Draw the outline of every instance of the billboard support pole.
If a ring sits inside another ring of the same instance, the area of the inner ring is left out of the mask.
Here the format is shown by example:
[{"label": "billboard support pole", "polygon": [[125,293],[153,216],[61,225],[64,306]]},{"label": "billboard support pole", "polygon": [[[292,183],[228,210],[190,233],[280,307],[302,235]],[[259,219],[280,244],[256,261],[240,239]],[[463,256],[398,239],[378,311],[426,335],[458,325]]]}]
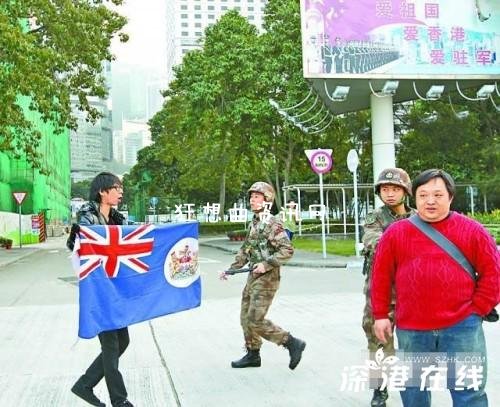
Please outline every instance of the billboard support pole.
[{"label": "billboard support pole", "polygon": [[[393,100],[392,96],[378,97],[372,94],[370,97],[371,109],[372,138],[373,154],[373,169],[374,183],[382,170],[389,167],[395,167],[394,123],[393,112]],[[383,206],[381,201],[376,195],[375,203],[375,207]]]}]

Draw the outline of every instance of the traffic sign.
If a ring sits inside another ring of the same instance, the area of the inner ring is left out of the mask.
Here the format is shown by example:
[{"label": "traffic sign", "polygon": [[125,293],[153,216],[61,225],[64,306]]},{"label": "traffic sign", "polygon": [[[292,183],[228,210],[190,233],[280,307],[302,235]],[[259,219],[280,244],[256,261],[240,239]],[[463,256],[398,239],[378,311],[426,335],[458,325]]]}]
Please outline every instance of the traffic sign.
[{"label": "traffic sign", "polygon": [[27,194],[26,192],[13,192],[12,194],[18,205],[21,205],[25,198]]},{"label": "traffic sign", "polygon": [[352,149],[348,152],[347,161],[347,165],[350,172],[354,173],[356,170],[359,164],[359,160],[358,155],[356,150]]},{"label": "traffic sign", "polygon": [[323,194],[323,174],[331,170],[333,162],[332,155],[332,149],[316,149],[314,150],[305,150],[305,154],[306,154],[310,162],[311,167],[315,173],[317,173],[319,177],[319,181],[320,203],[322,209],[321,216],[322,246],[323,258],[326,258],[326,246],[325,223],[325,216]]},{"label": "traffic sign", "polygon": [[320,174],[328,173],[331,169],[333,164],[332,153],[332,149],[317,149],[315,150],[305,150],[306,155],[309,159],[311,167],[315,173]]}]

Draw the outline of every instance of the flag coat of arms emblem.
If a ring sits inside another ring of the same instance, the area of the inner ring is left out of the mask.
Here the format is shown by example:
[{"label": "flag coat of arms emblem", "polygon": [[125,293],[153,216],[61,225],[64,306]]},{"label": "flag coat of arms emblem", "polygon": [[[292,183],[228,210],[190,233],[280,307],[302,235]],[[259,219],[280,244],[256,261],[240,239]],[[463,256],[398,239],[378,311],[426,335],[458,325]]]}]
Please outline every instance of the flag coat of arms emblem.
[{"label": "flag coat of arms emblem", "polygon": [[128,226],[108,225],[80,226],[79,238],[75,245],[75,253],[78,259],[77,270],[79,281],[79,338],[92,338],[101,332],[121,328],[160,316],[193,308],[199,306],[201,301],[201,285],[198,266],[198,222],[188,222],[180,224]]}]

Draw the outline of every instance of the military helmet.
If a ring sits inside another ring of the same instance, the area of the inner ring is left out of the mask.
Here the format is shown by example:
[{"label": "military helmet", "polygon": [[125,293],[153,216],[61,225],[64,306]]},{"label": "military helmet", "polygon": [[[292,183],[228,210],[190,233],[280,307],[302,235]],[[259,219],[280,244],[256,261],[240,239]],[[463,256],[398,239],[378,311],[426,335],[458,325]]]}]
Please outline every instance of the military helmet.
[{"label": "military helmet", "polygon": [[409,176],[406,171],[400,168],[388,168],[383,170],[380,174],[376,183],[374,187],[377,194],[381,193],[380,192],[380,186],[389,184],[399,186],[403,188],[410,197],[412,195],[411,190],[411,181]]},{"label": "military helmet", "polygon": [[275,196],[275,192],[272,186],[269,184],[265,182],[259,181],[260,182],[255,182],[248,190],[248,194],[252,194],[250,193],[255,192],[261,193],[264,195],[265,201],[269,202],[273,201]]}]

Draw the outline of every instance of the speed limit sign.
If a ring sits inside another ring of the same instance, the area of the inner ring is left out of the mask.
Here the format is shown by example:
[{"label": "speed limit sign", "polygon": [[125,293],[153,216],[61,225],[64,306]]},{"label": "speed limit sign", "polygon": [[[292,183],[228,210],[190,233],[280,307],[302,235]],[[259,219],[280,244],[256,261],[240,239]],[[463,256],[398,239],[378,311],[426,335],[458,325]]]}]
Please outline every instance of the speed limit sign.
[{"label": "speed limit sign", "polygon": [[333,163],[332,154],[332,149],[318,149],[316,150],[306,150],[305,152],[309,159],[311,167],[314,172],[318,174],[324,174],[330,171],[332,167]]},{"label": "speed limit sign", "polygon": [[320,205],[322,209],[321,220],[322,248],[323,258],[326,258],[326,243],[325,220],[325,208],[323,196],[323,174],[324,174],[331,170],[333,162],[332,155],[332,149],[319,149],[314,150],[305,150],[305,154],[306,154],[310,162],[311,167],[314,172],[318,174],[319,178]]}]

